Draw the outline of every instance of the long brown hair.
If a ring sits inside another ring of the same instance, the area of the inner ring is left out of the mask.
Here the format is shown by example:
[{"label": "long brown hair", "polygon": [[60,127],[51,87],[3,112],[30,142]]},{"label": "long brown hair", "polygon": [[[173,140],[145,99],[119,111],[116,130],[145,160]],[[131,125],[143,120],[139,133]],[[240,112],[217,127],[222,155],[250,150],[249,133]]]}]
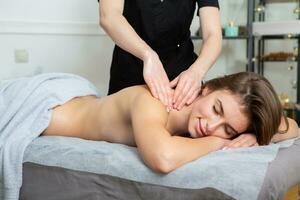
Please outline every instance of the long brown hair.
[{"label": "long brown hair", "polygon": [[203,87],[207,87],[208,91],[222,90],[226,90],[237,96],[241,97],[241,103],[244,109],[243,111],[247,116],[250,122],[247,132],[251,132],[256,135],[257,140],[260,145],[268,144],[271,140],[273,135],[277,133],[283,133],[287,131],[289,126],[286,117],[285,118],[287,125],[287,129],[283,131],[279,131],[279,126],[281,122],[281,117],[284,116],[282,106],[276,93],[274,89],[268,80],[262,76],[258,74],[251,72],[241,72],[234,74],[228,75],[210,80],[203,85]]}]

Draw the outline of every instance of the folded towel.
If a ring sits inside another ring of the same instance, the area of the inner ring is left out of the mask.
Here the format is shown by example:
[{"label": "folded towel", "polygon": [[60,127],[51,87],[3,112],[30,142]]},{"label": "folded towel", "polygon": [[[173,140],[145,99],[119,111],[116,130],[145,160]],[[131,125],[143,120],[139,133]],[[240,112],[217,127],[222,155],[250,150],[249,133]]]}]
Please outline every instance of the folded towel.
[{"label": "folded towel", "polygon": [[10,200],[17,200],[19,197],[19,192],[22,182],[22,165],[24,152],[29,143],[39,136],[49,124],[51,117],[51,108],[60,105],[77,96],[94,95],[98,95],[96,88],[88,81],[78,76],[69,74],[59,73],[43,74],[33,77],[22,78],[11,80],[1,84],[0,91],[0,157],[1,161],[0,168],[0,199]]},{"label": "folded towel", "polygon": [[75,170],[100,174],[104,174],[140,182],[180,188],[197,189],[209,187],[215,188],[236,199],[251,200],[257,199],[258,194],[262,185],[268,165],[276,156],[278,149],[290,146],[295,140],[289,140],[276,144],[265,146],[227,150],[223,150],[211,153],[193,162],[189,163],[166,175],[155,173],[143,163],[136,148],[120,144],[109,143],[102,141],[91,141],[75,138],[43,136],[32,142],[25,152],[24,162],[30,162],[48,166],[55,166]]}]

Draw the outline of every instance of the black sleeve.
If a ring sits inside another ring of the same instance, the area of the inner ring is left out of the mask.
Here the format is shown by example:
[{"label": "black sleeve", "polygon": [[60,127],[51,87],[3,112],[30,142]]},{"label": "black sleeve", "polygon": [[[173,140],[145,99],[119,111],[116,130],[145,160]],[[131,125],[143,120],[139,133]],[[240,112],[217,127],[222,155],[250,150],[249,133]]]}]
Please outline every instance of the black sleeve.
[{"label": "black sleeve", "polygon": [[201,7],[210,6],[219,8],[219,5],[218,0],[196,0],[198,5],[199,10]]}]

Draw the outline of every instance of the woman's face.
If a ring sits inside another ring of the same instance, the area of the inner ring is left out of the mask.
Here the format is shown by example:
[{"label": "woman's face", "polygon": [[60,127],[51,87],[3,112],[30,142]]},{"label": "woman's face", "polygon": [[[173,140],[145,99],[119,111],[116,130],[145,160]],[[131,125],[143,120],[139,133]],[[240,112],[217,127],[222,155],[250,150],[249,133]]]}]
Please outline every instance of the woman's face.
[{"label": "woman's face", "polygon": [[218,90],[210,93],[204,90],[202,94],[196,100],[194,104],[190,115],[188,127],[189,132],[191,137],[195,138],[209,136],[215,136],[227,139],[231,138],[243,132],[247,129],[249,122],[248,118],[242,111],[242,107],[239,102],[239,97],[231,94],[231,93],[225,90]]}]

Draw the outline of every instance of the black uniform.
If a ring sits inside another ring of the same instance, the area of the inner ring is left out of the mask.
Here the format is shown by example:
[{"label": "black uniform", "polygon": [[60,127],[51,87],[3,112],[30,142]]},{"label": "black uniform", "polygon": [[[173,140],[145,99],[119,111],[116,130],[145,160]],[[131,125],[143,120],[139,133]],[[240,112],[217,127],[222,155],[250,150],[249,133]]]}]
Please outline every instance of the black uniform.
[{"label": "black uniform", "polygon": [[[161,61],[170,80],[174,79],[177,76],[183,71],[187,69],[197,58],[197,56],[194,52],[194,48],[190,36],[190,26],[193,18],[197,3],[199,8],[206,6],[210,6],[219,7],[218,0],[125,0],[123,15],[141,38],[158,54]],[[145,84],[143,77],[143,63],[140,59],[125,51],[116,45],[114,49],[110,73],[109,94],[114,93],[126,87],[141,84]]]}]

